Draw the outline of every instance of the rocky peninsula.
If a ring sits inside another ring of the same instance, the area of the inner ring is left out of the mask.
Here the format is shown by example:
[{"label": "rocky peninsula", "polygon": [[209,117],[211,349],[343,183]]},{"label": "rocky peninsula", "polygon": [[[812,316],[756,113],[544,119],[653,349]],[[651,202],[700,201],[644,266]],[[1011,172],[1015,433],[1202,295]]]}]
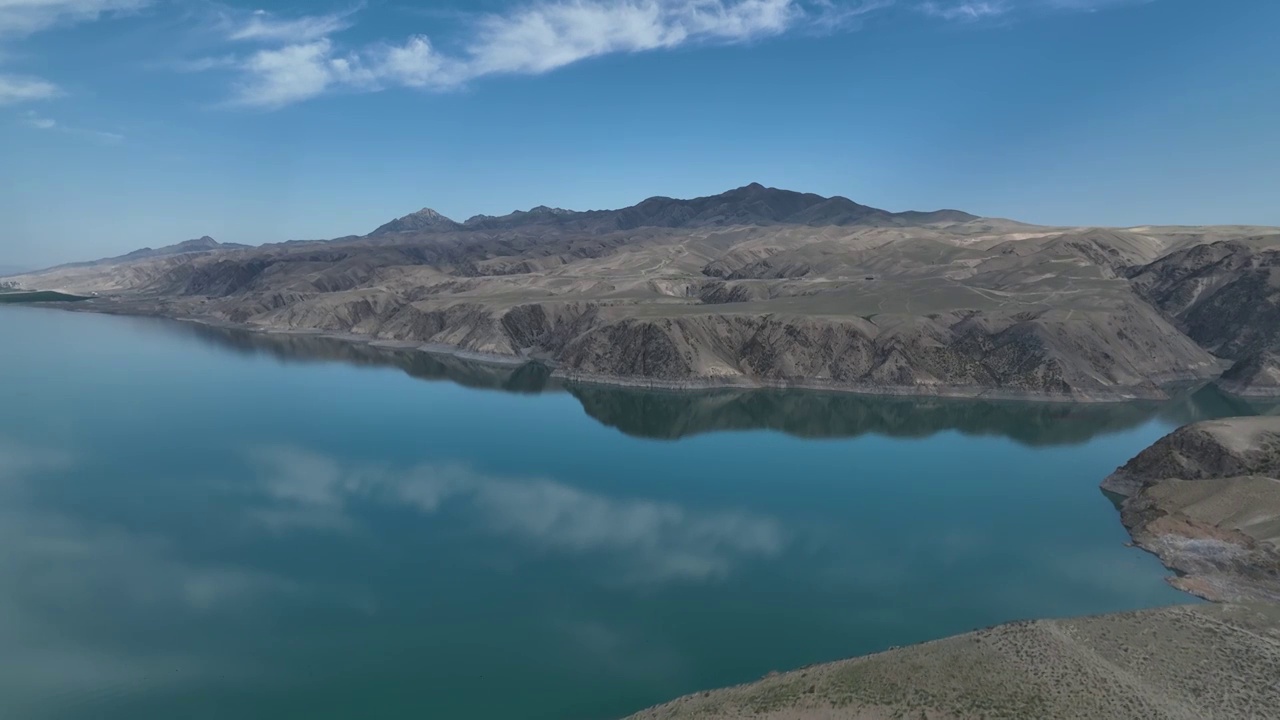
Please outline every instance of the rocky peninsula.
[{"label": "rocky peninsula", "polygon": [[1123,522],[1139,546],[1156,554],[1175,573],[1173,585],[1215,603],[1073,619],[1012,623],[923,644],[774,675],[751,684],[692,695],[633,715],[631,720],[730,719],[808,720],[913,718],[940,719],[994,718],[1203,719],[1271,718],[1280,704],[1280,546],[1280,417],[1253,417],[1194,423],[1165,436],[1103,481],[1103,488],[1117,499]]}]

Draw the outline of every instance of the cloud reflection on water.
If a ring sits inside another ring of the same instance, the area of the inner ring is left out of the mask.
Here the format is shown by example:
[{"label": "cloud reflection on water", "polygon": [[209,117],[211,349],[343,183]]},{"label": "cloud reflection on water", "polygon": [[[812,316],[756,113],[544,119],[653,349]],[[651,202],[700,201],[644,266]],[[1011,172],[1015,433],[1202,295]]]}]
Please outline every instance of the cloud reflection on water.
[{"label": "cloud reflection on water", "polygon": [[49,473],[63,473],[80,468],[73,453],[27,445],[0,437],[0,581],[0,713],[0,717],[25,717],[93,695],[146,692],[219,678],[247,677],[248,667],[223,666],[208,656],[196,658],[174,643],[119,642],[133,628],[145,628],[154,618],[175,616],[210,621],[215,614],[234,611],[270,595],[300,591],[291,581],[251,569],[190,562],[166,539],[105,522],[96,522],[50,509],[39,498],[38,481]]},{"label": "cloud reflection on water", "polygon": [[248,457],[274,507],[255,511],[254,518],[277,532],[281,527],[348,528],[354,521],[347,509],[354,500],[370,500],[409,507],[427,516],[445,511],[445,505],[456,503],[460,510],[476,513],[482,530],[493,535],[515,539],[545,551],[578,554],[602,554],[627,561],[622,580],[638,582],[673,580],[707,580],[725,577],[739,561],[777,556],[787,543],[783,529],[776,519],[736,510],[693,511],[672,503],[633,498],[611,498],[550,480],[502,477],[484,474],[458,464],[421,464],[401,470],[374,466],[348,467],[324,455],[288,445],[253,449]]}]

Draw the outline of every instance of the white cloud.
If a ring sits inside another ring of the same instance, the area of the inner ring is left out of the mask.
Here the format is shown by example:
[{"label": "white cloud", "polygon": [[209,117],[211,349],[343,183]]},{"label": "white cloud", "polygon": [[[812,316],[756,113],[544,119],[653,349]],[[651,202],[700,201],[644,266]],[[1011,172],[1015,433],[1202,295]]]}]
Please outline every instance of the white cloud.
[{"label": "white cloud", "polygon": [[237,41],[271,41],[289,43],[300,43],[327,37],[350,27],[350,13],[344,13],[302,17],[291,19],[281,19],[272,14],[262,10],[256,10],[244,21],[233,26],[228,33],[229,39]]},{"label": "white cloud", "polygon": [[42,79],[0,74],[0,105],[12,104],[29,101],[47,99],[56,97],[62,93],[57,86]]},{"label": "white cloud", "polygon": [[21,37],[46,29],[60,23],[81,22],[94,20],[107,13],[133,11],[149,5],[152,0],[0,0],[0,36]]},{"label": "white cloud", "polygon": [[467,75],[474,77],[495,73],[543,73],[581,60],[606,54],[669,48],[697,40],[741,41],[784,32],[803,12],[793,0],[741,0],[735,3],[718,0],[671,3],[658,0],[626,0],[610,2],[589,2],[570,0],[529,7],[509,15],[488,15],[479,22],[477,36],[467,49]]},{"label": "white cloud", "polygon": [[1013,8],[1010,2],[1006,0],[966,0],[962,2],[926,2],[919,6],[921,11],[928,15],[948,20],[972,21],[1001,16],[1011,12]]},{"label": "white cloud", "polygon": [[[226,24],[229,39],[259,42],[267,46],[248,55],[205,59],[187,63],[185,69],[200,70],[232,67],[242,73],[229,105],[274,109],[334,91],[374,91],[396,86],[444,91],[490,75],[538,75],[604,55],[646,52],[699,44],[736,44],[804,29],[832,31],[849,27],[863,16],[893,6],[897,0],[535,0],[512,10],[472,16],[462,21],[466,32],[443,45],[424,35],[413,35],[400,42],[382,42],[350,48],[339,47],[330,36],[351,26],[352,12],[284,19],[261,11]],[[1079,11],[1153,0],[926,0],[908,5],[923,14],[951,21],[971,22],[1008,16],[1017,11]]]},{"label": "white cloud", "polygon": [[255,53],[241,66],[248,77],[238,89],[236,100],[238,104],[271,108],[278,107],[319,95],[336,81],[336,70],[332,64],[330,40],[323,39],[310,43],[288,46],[275,50],[263,50]]},{"label": "white cloud", "polygon": [[457,71],[451,62],[434,51],[429,38],[422,36],[413,36],[401,46],[390,46],[380,50],[378,65],[384,78],[389,82],[417,88],[447,86],[452,83],[451,76]]},{"label": "white cloud", "polygon": [[245,78],[239,84],[232,104],[276,108],[339,88],[368,91],[393,86],[445,89],[493,74],[541,74],[596,56],[666,49],[697,43],[737,43],[778,35],[803,24],[828,25],[843,17],[887,6],[890,0],[844,3],[838,6],[826,1],[803,3],[799,0],[547,0],[504,14],[491,13],[473,19],[469,36],[455,53],[442,53],[426,36],[414,35],[401,44],[378,44],[340,53],[326,34],[305,35],[329,23],[345,27],[332,16],[275,22],[295,29],[295,39],[308,38],[251,54],[239,64]]},{"label": "white cloud", "polygon": [[124,136],[118,133],[66,126],[51,118],[42,116],[34,112],[29,111],[23,115],[22,120],[29,127],[41,130],[52,130],[68,134],[87,138],[110,144],[117,144],[124,141]]}]

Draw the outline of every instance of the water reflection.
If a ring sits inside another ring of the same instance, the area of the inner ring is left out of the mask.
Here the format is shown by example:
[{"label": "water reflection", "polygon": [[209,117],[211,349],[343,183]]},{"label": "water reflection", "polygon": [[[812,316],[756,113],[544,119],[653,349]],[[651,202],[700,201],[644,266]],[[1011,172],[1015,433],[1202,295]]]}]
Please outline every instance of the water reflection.
[{"label": "water reflection", "polygon": [[52,708],[77,704],[85,696],[108,698],[126,693],[168,692],[177,687],[224,679],[250,672],[248,664],[223,663],[206,653],[196,654],[181,643],[151,642],[127,629],[177,621],[188,642],[205,627],[218,625],[222,620],[257,604],[264,596],[296,593],[300,588],[290,580],[250,568],[214,562],[192,562],[182,557],[182,549],[166,538],[66,511],[43,497],[39,480],[87,470],[83,462],[65,449],[34,447],[0,436],[0,542],[5,549],[0,560],[0,716],[32,718],[50,716]]},{"label": "water reflection", "polygon": [[268,355],[286,362],[338,361],[358,365],[397,367],[415,378],[448,381],[468,387],[522,393],[567,392],[577,399],[589,416],[630,436],[657,439],[677,439],[711,432],[741,430],[772,430],[807,438],[845,438],[873,434],[920,439],[943,431],[1006,437],[1021,443],[1038,446],[1083,443],[1100,435],[1133,428],[1158,419],[1177,426],[1206,419],[1274,413],[1280,403],[1249,401],[1230,396],[1211,385],[1183,390],[1170,401],[1115,403],[1054,403],[927,398],[892,398],[808,391],[727,389],[690,392],[668,392],[564,383],[538,362],[515,366],[487,364],[410,349],[387,348],[312,334],[272,334],[183,323],[189,332],[206,343],[243,353]]},{"label": "water reflection", "polygon": [[[154,321],[16,309],[0,315],[10,336],[25,339],[0,353],[0,406],[18,409],[0,418],[0,717],[51,719],[444,717],[602,720],[695,690],[750,680],[769,672],[1022,618],[1104,612],[1186,601],[1165,584],[1158,560],[1124,545],[1127,534],[1097,492],[1098,480],[1184,418],[1242,412],[1214,393],[1198,393],[1164,405],[1086,406],[878,399],[832,394],[734,391],[678,394],[561,386],[543,368],[502,368],[309,336],[270,336]],[[295,362],[326,360],[400,368],[418,377],[504,391],[559,393],[540,397],[473,391],[346,367],[288,367],[224,352],[228,349]],[[801,437],[861,437],[843,442],[806,442]],[[747,436],[718,430],[777,429]],[[700,435],[682,443],[639,441]]]},{"label": "water reflection", "polygon": [[731,509],[692,511],[674,503],[637,498],[614,498],[545,478],[516,478],[480,473],[464,465],[423,463],[406,468],[343,465],[339,460],[308,449],[284,446],[255,449],[249,453],[250,464],[272,504],[270,528],[277,529],[280,516],[289,518],[291,527],[345,529],[358,522],[354,508],[367,503],[398,505],[430,518],[446,509],[469,518],[483,532],[555,553],[605,556],[622,581],[708,580],[725,577],[738,559],[776,557],[784,547],[783,527],[773,518]]}]

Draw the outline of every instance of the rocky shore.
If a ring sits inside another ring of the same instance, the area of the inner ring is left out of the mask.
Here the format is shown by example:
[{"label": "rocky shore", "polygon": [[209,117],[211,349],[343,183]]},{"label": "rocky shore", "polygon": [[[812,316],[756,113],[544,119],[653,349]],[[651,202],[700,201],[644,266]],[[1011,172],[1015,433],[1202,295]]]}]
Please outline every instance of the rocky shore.
[{"label": "rocky shore", "polygon": [[1201,422],[1181,428],[1149,447],[1103,482],[1103,489],[1120,496],[1121,517],[1137,545],[1157,555],[1165,565],[1179,574],[1170,581],[1180,589],[1212,601],[1266,600],[1280,603],[1280,478],[1280,417],[1269,416]]},{"label": "rocky shore", "polygon": [[1274,718],[1280,703],[1280,556],[1280,417],[1254,417],[1202,422],[1182,427],[1152,445],[1104,480],[1102,487],[1116,499],[1135,544],[1155,554],[1178,575],[1169,581],[1180,589],[1217,603],[1082,618],[1013,623],[918,645],[773,675],[751,684],[691,695],[634,715],[630,720],[747,720],[878,720],[892,718],[958,719],[985,718],[1209,719]]}]

